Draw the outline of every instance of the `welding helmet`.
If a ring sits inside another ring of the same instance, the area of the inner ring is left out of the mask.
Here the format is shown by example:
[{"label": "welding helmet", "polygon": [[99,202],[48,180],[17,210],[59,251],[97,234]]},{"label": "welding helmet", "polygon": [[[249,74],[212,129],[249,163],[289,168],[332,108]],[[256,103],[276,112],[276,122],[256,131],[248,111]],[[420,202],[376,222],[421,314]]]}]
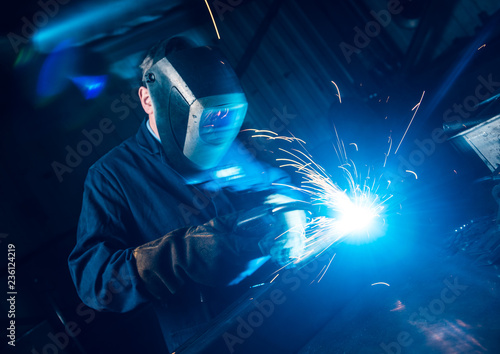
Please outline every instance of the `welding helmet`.
[{"label": "welding helmet", "polygon": [[[175,169],[182,173],[207,170],[216,166],[229,148],[239,131],[247,111],[247,101],[235,72],[218,49],[210,46],[197,47],[184,39],[178,37],[165,43],[153,59],[153,66],[143,74],[143,85],[147,87],[151,96],[156,123],[161,142],[168,159]],[[172,41],[177,43],[175,51],[171,49]]]}]

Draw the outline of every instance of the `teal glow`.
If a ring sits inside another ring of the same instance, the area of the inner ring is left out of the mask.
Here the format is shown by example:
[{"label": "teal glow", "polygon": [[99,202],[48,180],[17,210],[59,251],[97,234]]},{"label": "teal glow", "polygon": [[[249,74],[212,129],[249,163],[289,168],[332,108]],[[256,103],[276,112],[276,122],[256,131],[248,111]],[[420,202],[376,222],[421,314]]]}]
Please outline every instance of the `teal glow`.
[{"label": "teal glow", "polygon": [[94,28],[102,24],[105,25],[120,17],[125,13],[134,11],[140,8],[141,3],[127,0],[118,2],[105,4],[92,7],[83,8],[78,12],[70,17],[62,20],[56,23],[51,22],[44,28],[39,29],[33,37],[33,41],[37,49],[44,51],[50,51],[53,45],[71,37],[77,38],[79,32],[84,31],[89,28]]}]

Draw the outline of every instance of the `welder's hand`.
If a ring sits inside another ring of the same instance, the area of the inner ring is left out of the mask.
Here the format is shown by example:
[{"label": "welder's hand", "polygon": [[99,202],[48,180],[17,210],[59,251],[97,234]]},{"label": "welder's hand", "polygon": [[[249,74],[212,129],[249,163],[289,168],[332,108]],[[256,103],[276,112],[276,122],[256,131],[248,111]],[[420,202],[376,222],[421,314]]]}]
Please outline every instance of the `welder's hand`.
[{"label": "welder's hand", "polygon": [[[266,236],[259,244],[263,252],[269,254],[275,262],[282,266],[289,265],[293,265],[298,258],[303,255],[305,244],[305,239],[304,230],[306,223],[306,213],[302,210],[292,210],[281,213],[277,212],[274,216],[275,220],[274,231]],[[294,202],[295,200],[287,196],[279,194],[275,194],[268,197],[265,204],[274,208]]]},{"label": "welder's hand", "polygon": [[[179,291],[185,282],[189,281],[210,286],[226,286],[239,274],[246,269],[249,261],[262,255],[258,246],[258,242],[263,235],[258,233],[239,234],[234,232],[239,230],[238,226],[239,214],[232,214],[227,216],[215,218],[204,224],[198,226],[178,229],[170,232],[164,236],[134,249],[133,255],[136,261],[137,272],[151,294],[158,299],[164,299]],[[256,223],[256,229],[263,228]]]}]

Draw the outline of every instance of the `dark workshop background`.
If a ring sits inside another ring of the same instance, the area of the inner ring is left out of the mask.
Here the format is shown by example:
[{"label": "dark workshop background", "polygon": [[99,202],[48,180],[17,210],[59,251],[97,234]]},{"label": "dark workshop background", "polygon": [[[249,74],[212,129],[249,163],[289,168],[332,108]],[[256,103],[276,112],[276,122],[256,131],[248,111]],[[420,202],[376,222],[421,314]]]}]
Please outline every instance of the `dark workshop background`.
[{"label": "dark workshop background", "polygon": [[[476,311],[466,328],[474,339],[457,347],[457,339],[430,345],[434,352],[494,352],[500,348],[498,341],[499,322],[487,317],[499,314],[498,266],[500,262],[500,239],[497,224],[498,201],[499,127],[495,118],[500,112],[500,2],[495,0],[365,0],[341,1],[261,0],[209,1],[221,39],[217,35],[204,0],[34,1],[9,4],[1,20],[2,117],[0,121],[0,256],[2,290],[7,283],[7,244],[16,245],[16,346],[20,353],[155,353],[164,350],[156,318],[148,306],[126,314],[97,313],[81,305],[68,272],[67,257],[74,245],[84,181],[88,168],[104,154],[135,133],[145,116],[137,100],[138,66],[148,48],[160,39],[183,33],[201,44],[219,45],[240,78],[250,104],[244,127],[270,130],[304,139],[308,151],[330,171],[337,170],[335,126],[348,154],[364,172],[369,168],[391,184],[398,199],[396,229],[391,231],[406,255],[412,254],[423,266],[413,264],[414,276],[398,274],[398,278],[425,288],[427,278],[418,271],[432,273],[434,261],[448,259],[477,282],[477,293],[469,290],[467,304],[455,305],[465,309],[487,303],[489,308]],[[372,345],[383,353],[382,341],[397,340],[398,328],[379,334],[375,327],[393,328],[384,315],[369,322],[363,317],[347,317],[337,308],[328,315],[337,322],[322,321],[313,335],[303,329],[311,326],[310,322],[282,321],[286,333],[276,337],[276,341],[287,341],[287,337],[301,338],[291,352],[364,353]],[[246,133],[240,135],[258,157],[274,164],[272,142],[254,144]],[[1,347],[7,348],[8,302],[2,303]],[[309,312],[320,311],[319,304],[305,298],[298,306]],[[389,266],[393,273],[409,258],[395,256]],[[62,334],[70,321],[76,334],[72,339]],[[420,302],[423,306],[439,294],[439,288]],[[405,353],[419,352],[416,346],[400,347]],[[344,309],[368,306],[350,302]],[[327,291],[326,284],[320,291],[342,292],[341,286]],[[395,150],[412,121],[396,155]],[[421,343],[429,339],[419,332]]]}]

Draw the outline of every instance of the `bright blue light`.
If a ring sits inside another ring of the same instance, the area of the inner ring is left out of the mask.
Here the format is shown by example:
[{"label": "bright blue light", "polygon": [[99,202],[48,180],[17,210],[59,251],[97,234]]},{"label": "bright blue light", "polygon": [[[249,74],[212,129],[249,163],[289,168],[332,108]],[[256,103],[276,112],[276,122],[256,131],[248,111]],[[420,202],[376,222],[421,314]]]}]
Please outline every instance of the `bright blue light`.
[{"label": "bright blue light", "polygon": [[383,207],[373,202],[367,195],[362,194],[349,197],[344,194],[338,197],[336,208],[338,212],[337,218],[339,223],[336,226],[341,233],[347,235],[353,233],[361,233],[370,230],[373,225],[376,218],[379,217]]},{"label": "bright blue light", "polygon": [[376,215],[373,210],[368,207],[360,206],[354,204],[349,208],[342,211],[339,218],[339,222],[342,226],[344,228],[350,232],[359,232],[368,230],[373,224]]},{"label": "bright blue light", "polygon": [[75,68],[76,54],[70,47],[71,45],[71,41],[67,40],[58,44],[57,46],[50,54],[43,63],[39,76],[37,86],[37,94],[42,97],[49,97],[61,93],[66,87],[69,82],[68,82],[67,78],[74,72]]},{"label": "bright blue light", "polygon": [[246,278],[251,275],[257,270],[266,262],[272,257],[268,256],[262,256],[264,257],[257,258],[250,261],[247,264],[246,270],[245,270],[229,283],[228,286],[231,286],[239,284],[240,282]]},{"label": "bright blue light", "polygon": [[380,214],[383,210],[383,206],[374,207],[372,202],[363,196],[357,196],[352,199],[346,198],[344,203],[342,203],[337,216],[338,223],[337,227],[340,232],[348,236],[345,240],[349,243],[369,242],[379,237],[383,228],[381,222],[383,222]]},{"label": "bright blue light", "polygon": [[75,83],[82,93],[86,99],[92,99],[97,97],[101,93],[105,86],[107,79],[107,75],[102,75],[100,76],[88,76],[70,77],[71,81]]}]

